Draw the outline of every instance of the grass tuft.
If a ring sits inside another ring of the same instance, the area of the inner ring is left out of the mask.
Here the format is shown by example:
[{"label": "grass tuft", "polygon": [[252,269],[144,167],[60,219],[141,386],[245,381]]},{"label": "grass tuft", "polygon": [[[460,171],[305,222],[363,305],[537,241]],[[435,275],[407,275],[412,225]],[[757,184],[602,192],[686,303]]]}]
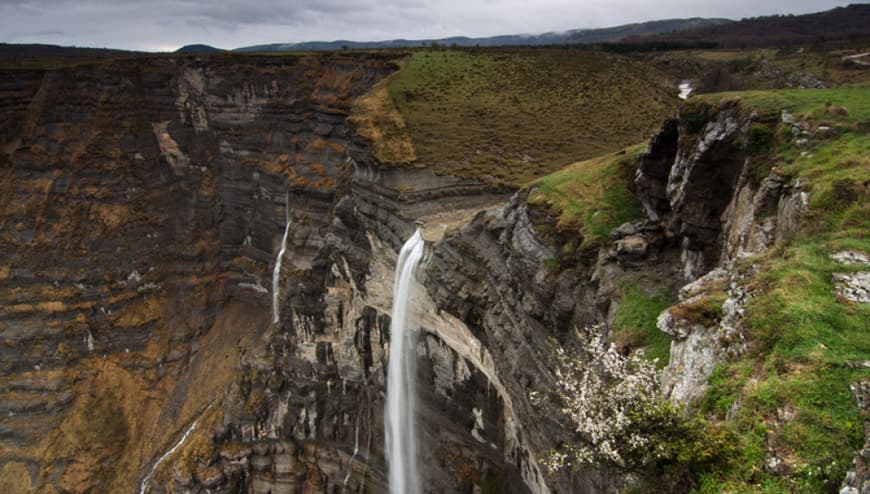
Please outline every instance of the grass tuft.
[{"label": "grass tuft", "polygon": [[643,145],[636,145],[620,152],[572,164],[556,172],[532,182],[527,186],[530,190],[528,201],[531,205],[544,207],[557,217],[556,229],[565,232],[580,232],[583,249],[601,245],[607,238],[611,230],[626,222],[643,218],[642,208],[633,191],[634,158],[643,149]]},{"label": "grass tuft", "polygon": [[669,360],[670,338],[656,327],[657,316],[673,302],[664,290],[651,296],[646,295],[635,285],[631,285],[624,288],[621,301],[616,314],[612,327],[611,339],[623,353],[640,348],[644,350],[646,357],[652,360],[657,360],[657,367],[662,368],[668,364]]}]

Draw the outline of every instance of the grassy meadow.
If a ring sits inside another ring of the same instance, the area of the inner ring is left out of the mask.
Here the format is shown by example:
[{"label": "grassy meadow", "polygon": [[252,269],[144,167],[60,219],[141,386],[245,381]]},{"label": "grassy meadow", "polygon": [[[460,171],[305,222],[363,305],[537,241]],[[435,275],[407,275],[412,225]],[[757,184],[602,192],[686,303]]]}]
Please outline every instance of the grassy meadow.
[{"label": "grassy meadow", "polygon": [[648,66],[625,57],[583,50],[557,49],[435,49],[416,51],[410,54],[401,70],[374,94],[357,106],[354,119],[372,123],[362,126],[374,139],[375,155],[385,163],[424,167],[459,176],[479,178],[494,184],[518,186],[575,162],[615,151],[649,137],[660,126],[662,115],[672,114],[678,102],[675,89],[664,85],[664,76]]}]

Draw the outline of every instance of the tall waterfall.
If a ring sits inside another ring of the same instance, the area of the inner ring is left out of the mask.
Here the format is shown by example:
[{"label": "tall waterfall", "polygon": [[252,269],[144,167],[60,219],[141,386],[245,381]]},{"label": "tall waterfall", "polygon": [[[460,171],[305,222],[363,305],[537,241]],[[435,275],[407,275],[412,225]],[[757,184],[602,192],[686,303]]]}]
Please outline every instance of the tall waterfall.
[{"label": "tall waterfall", "polygon": [[385,439],[387,458],[389,466],[389,484],[391,494],[420,494],[421,488],[417,465],[417,439],[414,424],[416,361],[416,350],[409,315],[409,309],[414,297],[415,282],[413,278],[415,269],[423,255],[425,243],[419,230],[403,245],[398,258],[395,276],[393,307],[390,331],[390,342],[387,390],[387,401],[385,413]]},{"label": "tall waterfall", "polygon": [[[285,213],[286,225],[284,234],[282,240],[281,247],[275,262],[272,279],[272,296],[273,322],[277,324],[279,321],[279,307],[280,273],[282,262],[286,249],[289,232],[291,224],[289,213],[289,206],[286,206]],[[289,204],[289,195],[286,203]]]}]

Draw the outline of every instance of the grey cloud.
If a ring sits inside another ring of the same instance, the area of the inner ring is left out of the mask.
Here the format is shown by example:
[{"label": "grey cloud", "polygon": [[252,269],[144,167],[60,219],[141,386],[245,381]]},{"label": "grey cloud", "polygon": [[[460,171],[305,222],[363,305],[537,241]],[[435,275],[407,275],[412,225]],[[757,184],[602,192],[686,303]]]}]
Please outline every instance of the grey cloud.
[{"label": "grey cloud", "polygon": [[827,9],[848,2],[843,0],[795,0],[785,3],[775,0],[732,0],[728,2],[685,0],[537,0],[438,0],[228,0],[224,1],[118,0],[0,0],[0,42],[40,42],[139,49],[171,49],[187,43],[205,43],[227,48],[263,43],[342,39],[363,40],[401,38],[433,38],[457,35],[478,36],[567,30],[574,28],[597,27],[664,18],[701,16],[735,18],[776,13],[802,13]]}]

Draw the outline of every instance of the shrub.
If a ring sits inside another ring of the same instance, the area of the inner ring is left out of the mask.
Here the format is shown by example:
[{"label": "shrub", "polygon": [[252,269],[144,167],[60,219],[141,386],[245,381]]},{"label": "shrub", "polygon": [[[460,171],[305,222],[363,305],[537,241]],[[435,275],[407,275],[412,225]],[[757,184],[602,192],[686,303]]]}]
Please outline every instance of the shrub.
[{"label": "shrub", "polygon": [[570,468],[580,469],[596,465],[637,474],[646,479],[656,479],[661,491],[683,491],[695,485],[694,472],[706,470],[705,465],[716,461],[728,451],[729,438],[725,430],[712,430],[701,417],[689,418],[661,396],[659,378],[654,365],[639,352],[624,356],[600,336],[603,328],[596,326],[577,333],[584,342],[577,356],[569,357],[561,347],[556,354],[559,395],[565,405],[563,410],[574,426],[577,441],[551,453],[546,463],[551,470]]}]

